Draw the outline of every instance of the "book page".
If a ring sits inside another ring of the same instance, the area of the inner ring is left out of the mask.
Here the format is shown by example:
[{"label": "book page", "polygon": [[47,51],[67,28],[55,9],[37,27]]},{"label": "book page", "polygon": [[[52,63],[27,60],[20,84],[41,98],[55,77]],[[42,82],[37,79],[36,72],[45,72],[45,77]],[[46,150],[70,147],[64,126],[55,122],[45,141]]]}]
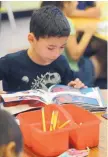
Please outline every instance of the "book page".
[{"label": "book page", "polygon": [[72,94],[80,96],[84,96],[92,98],[97,98],[97,94],[93,91],[95,91],[95,88],[85,88],[77,89],[70,86],[62,85],[52,85],[54,86],[50,87],[49,91],[52,93],[57,94],[62,94],[60,93],[64,94],[62,93],[67,94]]},{"label": "book page", "polygon": [[8,107],[6,107],[2,106],[1,109],[3,109],[7,111],[8,112],[13,115],[16,114],[26,111],[37,108],[40,108],[38,107],[32,107],[27,104],[22,104],[24,105],[19,105]]},{"label": "book page", "polygon": [[14,102],[22,101],[27,100],[25,101],[29,100],[27,101],[33,100],[45,103],[47,104],[47,100],[49,103],[49,97],[47,96],[47,92],[40,89],[38,90],[30,90],[18,92],[6,94],[1,94],[1,96],[3,99],[5,103]]},{"label": "book page", "polygon": [[52,94],[52,100],[53,102],[58,104],[69,103],[74,103],[85,106],[86,107],[103,107],[103,106],[100,95],[98,90],[100,89],[96,88],[88,88],[76,89],[69,86],[61,85],[56,85],[54,86],[53,86],[49,89]]}]

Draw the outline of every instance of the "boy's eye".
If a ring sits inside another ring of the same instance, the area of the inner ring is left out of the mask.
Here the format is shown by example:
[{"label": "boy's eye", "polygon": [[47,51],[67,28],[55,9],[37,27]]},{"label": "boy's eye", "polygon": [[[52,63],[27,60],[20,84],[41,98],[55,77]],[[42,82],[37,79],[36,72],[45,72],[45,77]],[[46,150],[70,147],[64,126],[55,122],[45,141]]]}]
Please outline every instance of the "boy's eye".
[{"label": "boy's eye", "polygon": [[48,50],[54,50],[54,48],[48,48]]},{"label": "boy's eye", "polygon": [[[54,50],[56,48],[48,48],[48,50]],[[64,45],[63,47],[60,47],[60,49],[64,49]]]}]

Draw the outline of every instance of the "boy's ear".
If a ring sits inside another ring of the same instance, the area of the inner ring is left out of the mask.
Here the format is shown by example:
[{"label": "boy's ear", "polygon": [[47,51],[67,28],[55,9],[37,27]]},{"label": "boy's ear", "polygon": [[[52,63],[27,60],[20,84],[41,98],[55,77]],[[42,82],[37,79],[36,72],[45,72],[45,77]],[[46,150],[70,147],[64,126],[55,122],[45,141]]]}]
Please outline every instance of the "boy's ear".
[{"label": "boy's ear", "polygon": [[35,39],[35,37],[33,33],[29,33],[28,36],[28,40],[30,43],[34,43],[33,42]]},{"label": "boy's ear", "polygon": [[15,149],[16,145],[15,142],[10,142],[6,147],[6,152],[5,150],[6,157],[15,157],[16,156],[15,153]]}]

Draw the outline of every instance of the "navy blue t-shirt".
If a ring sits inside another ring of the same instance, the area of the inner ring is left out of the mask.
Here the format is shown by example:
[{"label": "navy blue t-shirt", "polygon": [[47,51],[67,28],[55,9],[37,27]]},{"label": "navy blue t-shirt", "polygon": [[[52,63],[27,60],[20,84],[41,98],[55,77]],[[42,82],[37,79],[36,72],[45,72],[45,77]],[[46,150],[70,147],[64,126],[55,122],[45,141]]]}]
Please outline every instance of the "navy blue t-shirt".
[{"label": "navy blue t-shirt", "polygon": [[26,49],[15,53],[9,54],[1,58],[0,59],[0,80],[3,80],[3,90],[8,91],[17,91],[33,89],[42,89],[47,90],[51,85],[58,84],[62,84],[67,85],[68,83],[69,82],[74,79],[73,73],[70,69],[68,64],[64,56],[61,55],[60,57],[50,64],[45,66],[34,63],[29,57]]}]

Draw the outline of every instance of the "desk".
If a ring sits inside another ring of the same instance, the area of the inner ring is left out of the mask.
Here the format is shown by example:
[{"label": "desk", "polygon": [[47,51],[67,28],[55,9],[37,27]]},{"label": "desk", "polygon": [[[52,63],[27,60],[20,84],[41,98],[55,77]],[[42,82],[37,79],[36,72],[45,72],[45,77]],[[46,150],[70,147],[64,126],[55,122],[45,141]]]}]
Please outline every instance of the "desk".
[{"label": "desk", "polygon": [[[88,157],[107,157],[108,152],[107,149],[107,145],[108,141],[107,134],[108,124],[107,120],[106,120],[100,116],[104,113],[102,112],[100,113],[96,113],[96,117],[97,116],[101,119],[100,132],[99,146],[90,150],[90,153]],[[40,157],[35,155],[27,148],[27,147],[25,147],[24,152],[24,157]],[[107,100],[107,90],[100,90],[102,91],[102,95],[103,95],[105,101],[107,102],[108,98]]]},{"label": "desk", "polygon": [[[94,18],[82,18],[78,17],[75,17],[71,18],[71,19],[75,26],[84,26],[90,24],[91,25],[92,24],[96,24],[96,25],[101,22],[104,22],[102,20]],[[99,33],[96,33],[93,35],[99,38],[104,40],[108,40],[108,36],[107,31],[105,35],[105,36]]]}]

